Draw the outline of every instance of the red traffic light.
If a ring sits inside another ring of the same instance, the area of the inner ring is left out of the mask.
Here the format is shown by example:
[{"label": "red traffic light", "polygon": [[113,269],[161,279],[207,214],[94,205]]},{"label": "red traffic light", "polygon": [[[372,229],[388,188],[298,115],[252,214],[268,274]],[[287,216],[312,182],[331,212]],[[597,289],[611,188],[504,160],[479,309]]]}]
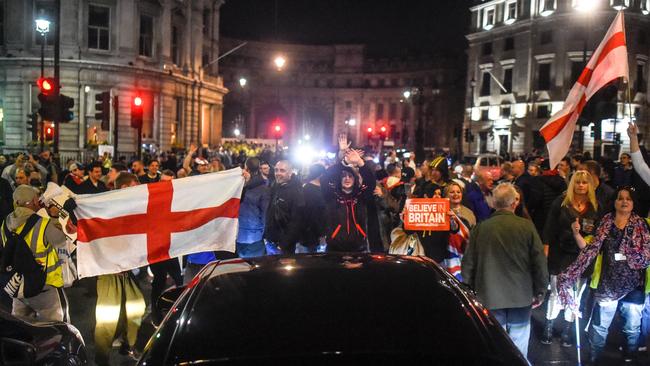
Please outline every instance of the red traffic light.
[{"label": "red traffic light", "polygon": [[373,128],[372,127],[368,127],[367,130],[368,133],[372,133],[373,132]]},{"label": "red traffic light", "polygon": [[281,133],[281,126],[276,124],[274,127],[275,132],[279,133],[280,131]]},{"label": "red traffic light", "polygon": [[42,77],[38,79],[37,84],[42,94],[47,95],[53,94],[55,93],[57,89],[55,80],[52,78],[48,78]]},{"label": "red traffic light", "polygon": [[142,98],[138,96],[136,96],[133,100],[134,105],[140,107],[138,106],[142,106]]},{"label": "red traffic light", "polygon": [[387,130],[386,126],[381,126],[380,130],[381,130],[382,133],[385,133]]}]

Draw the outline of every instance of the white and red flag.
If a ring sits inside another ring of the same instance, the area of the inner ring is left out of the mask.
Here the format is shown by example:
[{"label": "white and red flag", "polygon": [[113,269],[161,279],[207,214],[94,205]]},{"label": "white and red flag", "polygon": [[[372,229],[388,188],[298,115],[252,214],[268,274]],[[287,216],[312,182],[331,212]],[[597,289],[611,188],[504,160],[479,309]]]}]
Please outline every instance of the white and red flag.
[{"label": "white and red flag", "polygon": [[550,161],[550,167],[554,168],[569,151],[578,118],[588,100],[599,90],[614,80],[621,77],[629,81],[628,59],[623,12],[619,12],[607,32],[604,38],[592,56],[579,78],[570,91],[562,109],[551,117],[542,127],[540,131],[546,142]]},{"label": "white and red flag", "polygon": [[143,185],[98,194],[77,196],[75,214],[77,218],[77,264],[80,278],[121,272],[183,255],[205,251],[224,250],[234,252],[238,225],[239,204],[244,182],[240,168],[226,171]]}]

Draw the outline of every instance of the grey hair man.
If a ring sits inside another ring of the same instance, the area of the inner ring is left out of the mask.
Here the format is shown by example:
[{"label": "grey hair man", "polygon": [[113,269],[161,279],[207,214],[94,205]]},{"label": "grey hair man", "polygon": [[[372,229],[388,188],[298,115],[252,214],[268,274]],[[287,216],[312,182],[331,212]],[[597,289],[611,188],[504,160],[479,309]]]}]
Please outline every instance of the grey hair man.
[{"label": "grey hair man", "polygon": [[513,341],[523,354],[527,356],[530,328],[531,310],[543,302],[548,283],[548,269],[542,243],[531,220],[516,216],[514,212],[517,205],[517,191],[512,183],[501,183],[493,191],[493,204],[496,211],[486,220],[478,224],[471,232],[469,245],[462,262],[462,275],[465,282],[475,289],[478,297],[486,308],[488,308],[510,336]]}]

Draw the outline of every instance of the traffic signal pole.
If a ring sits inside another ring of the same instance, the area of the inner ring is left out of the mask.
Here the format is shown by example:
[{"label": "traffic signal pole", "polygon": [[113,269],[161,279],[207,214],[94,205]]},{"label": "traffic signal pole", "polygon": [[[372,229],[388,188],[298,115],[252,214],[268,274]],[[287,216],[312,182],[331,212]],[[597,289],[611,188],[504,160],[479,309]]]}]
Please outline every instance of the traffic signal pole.
[{"label": "traffic signal pole", "polygon": [[[60,41],[61,11],[61,0],[55,0],[55,11],[54,48],[54,78],[56,83],[57,89],[55,92],[55,95],[60,95],[60,64],[59,66],[60,58]],[[59,123],[59,117],[54,120],[55,127],[54,127],[53,150],[54,154],[58,154],[59,150],[59,132],[60,128]]]}]

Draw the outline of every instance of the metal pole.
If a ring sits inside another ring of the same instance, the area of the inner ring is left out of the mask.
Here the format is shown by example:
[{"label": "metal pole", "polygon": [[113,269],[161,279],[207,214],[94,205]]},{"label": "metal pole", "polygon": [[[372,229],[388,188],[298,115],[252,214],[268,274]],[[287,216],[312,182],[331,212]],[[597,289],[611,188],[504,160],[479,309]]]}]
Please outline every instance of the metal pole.
[{"label": "metal pole", "polygon": [[142,125],[141,123],[137,130],[138,131],[137,142],[137,159],[140,160],[141,160],[142,142]]},{"label": "metal pole", "polygon": [[424,153],[424,143],[423,110],[423,89],[420,85],[417,88],[417,95],[415,96],[414,103],[417,101],[418,111],[418,115],[416,133],[416,157],[418,164],[425,160]]},{"label": "metal pole", "polygon": [[41,75],[40,73],[42,79],[44,76],[44,51],[45,45],[47,41],[47,33],[43,32],[42,34],[43,40],[42,38],[41,51]]},{"label": "metal pole", "polygon": [[118,138],[119,116],[119,101],[118,96],[114,96],[113,99],[114,129],[113,127],[114,145],[114,149],[113,160],[114,162],[118,160]]},{"label": "metal pole", "polygon": [[[55,36],[54,51],[54,75],[55,83],[58,87],[54,94],[58,97],[60,94],[60,67],[59,63],[60,59],[60,37],[61,15],[60,17],[61,9],[61,0],[56,0],[55,3],[55,31],[54,38]],[[59,115],[54,121],[55,124],[54,129],[53,150],[56,155],[59,151]]]}]

